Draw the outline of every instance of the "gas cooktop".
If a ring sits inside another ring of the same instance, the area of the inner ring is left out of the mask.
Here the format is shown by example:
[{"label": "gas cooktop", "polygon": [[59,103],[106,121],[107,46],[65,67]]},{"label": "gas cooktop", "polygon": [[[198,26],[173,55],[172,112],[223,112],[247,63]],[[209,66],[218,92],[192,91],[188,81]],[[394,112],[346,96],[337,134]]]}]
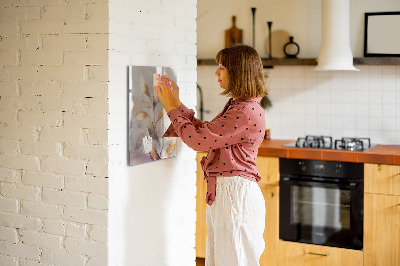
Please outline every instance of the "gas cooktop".
[{"label": "gas cooktop", "polygon": [[330,149],[338,150],[361,151],[365,151],[371,148],[376,145],[371,145],[370,138],[344,137],[340,139],[335,139],[334,142],[332,136],[318,136],[308,135],[304,137],[299,137],[296,142],[290,143],[282,146],[288,147],[307,148]]}]

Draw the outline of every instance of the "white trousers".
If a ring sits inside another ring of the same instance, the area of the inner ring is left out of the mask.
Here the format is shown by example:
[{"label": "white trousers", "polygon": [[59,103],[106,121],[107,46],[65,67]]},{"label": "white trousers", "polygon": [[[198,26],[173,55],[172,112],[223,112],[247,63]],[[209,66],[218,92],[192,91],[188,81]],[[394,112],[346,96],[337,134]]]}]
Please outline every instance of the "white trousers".
[{"label": "white trousers", "polygon": [[216,182],[216,197],[215,201],[211,206],[207,206],[206,214],[207,232],[206,259],[206,266],[258,266],[260,257],[265,247],[265,243],[263,237],[265,226],[265,201],[260,188],[256,182],[248,180],[238,176],[232,177],[217,177]]}]

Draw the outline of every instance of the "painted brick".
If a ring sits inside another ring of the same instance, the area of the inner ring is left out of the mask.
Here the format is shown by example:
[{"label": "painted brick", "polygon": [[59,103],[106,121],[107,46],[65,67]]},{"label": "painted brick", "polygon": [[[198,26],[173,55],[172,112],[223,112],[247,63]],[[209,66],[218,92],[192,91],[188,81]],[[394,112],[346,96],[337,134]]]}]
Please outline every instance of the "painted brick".
[{"label": "painted brick", "polygon": [[34,200],[39,200],[40,198],[41,192],[39,188],[37,187],[32,186],[28,186],[20,184],[5,183],[1,183],[0,186],[0,190],[2,195],[6,197],[19,199]]},{"label": "painted brick", "polygon": [[52,174],[48,173],[36,172],[29,171],[25,171],[22,175],[22,181],[24,184],[52,188],[63,188],[64,186],[64,179],[62,175]]},{"label": "painted brick", "polygon": [[85,99],[74,97],[52,97],[42,96],[39,100],[38,108],[43,111],[45,112],[52,111],[57,111],[65,113],[66,112],[74,113],[77,112],[86,112],[87,107],[83,104]]},{"label": "painted brick", "polygon": [[23,140],[35,140],[37,135],[35,127],[31,126],[6,126],[1,128],[0,133],[0,137],[5,138]]},{"label": "painted brick", "polygon": [[87,7],[87,18],[91,20],[108,20],[109,16],[109,6],[107,3],[101,4],[96,3],[94,4],[88,4]]},{"label": "painted brick", "polygon": [[0,240],[5,241],[12,243],[16,243],[18,242],[18,238],[16,229],[7,227],[0,226]]},{"label": "painted brick", "polygon": [[102,178],[107,177],[108,175],[108,163],[104,162],[93,161],[89,161],[88,160],[86,173],[95,177]]},{"label": "painted brick", "polygon": [[38,70],[36,66],[8,66],[7,68],[3,68],[0,72],[0,80],[19,80],[32,81],[36,81],[38,77]]},{"label": "painted brick", "polygon": [[100,209],[107,210],[108,208],[108,197],[91,193],[91,194],[88,195],[88,207],[91,208],[96,209]]},{"label": "painted brick", "polygon": [[11,266],[18,266],[18,262],[17,258],[13,257],[0,254],[0,265]]},{"label": "painted brick", "polygon": [[86,194],[83,193],[64,190],[54,190],[46,188],[44,188],[43,191],[43,201],[46,202],[57,204],[62,204],[62,205],[78,207],[84,208],[86,205]]},{"label": "painted brick", "polygon": [[[0,152],[3,153],[13,154],[17,154],[17,151],[19,146],[19,142],[15,140],[1,139],[0,140]],[[1,181],[1,176],[0,179]]]},{"label": "painted brick", "polygon": [[16,81],[6,80],[8,81],[0,81],[0,88],[1,86],[0,95],[3,96],[17,96],[17,85]]},{"label": "painted brick", "polygon": [[[106,53],[108,53],[109,43],[109,35],[107,34],[87,34],[87,49],[89,50],[93,50],[102,51]],[[133,42],[132,45],[134,45]]]},{"label": "painted brick", "polygon": [[8,198],[0,196],[0,211],[11,212],[18,212],[18,200],[10,198]]},{"label": "painted brick", "polygon": [[23,51],[21,52],[20,61],[20,65],[24,66],[35,65],[44,65],[48,66],[57,65],[61,65],[63,62],[62,53],[58,51],[48,51],[44,52],[40,51],[35,52],[29,51]]},{"label": "painted brick", "polygon": [[29,95],[42,96],[42,95],[54,97],[55,96],[61,96],[62,91],[61,88],[61,83],[57,81],[43,80],[35,82],[29,82],[21,81],[19,82],[19,86],[22,96]]},{"label": "painted brick", "polygon": [[44,127],[40,133],[40,140],[43,141],[57,142],[76,143],[80,143],[81,139],[81,130],[76,128],[52,127]]},{"label": "painted brick", "polygon": [[64,174],[76,175],[80,175],[84,174],[85,168],[85,162],[81,160],[71,159],[66,159],[62,158],[58,159],[46,158],[44,159],[43,159],[41,164],[41,168],[43,172],[55,173]]},{"label": "painted brick", "polygon": [[61,248],[62,237],[58,236],[51,235],[28,230],[21,230],[19,231],[21,238],[21,242],[26,245],[29,246],[39,247],[43,248],[47,248],[53,250],[57,250]]},{"label": "painted brick", "polygon": [[107,225],[107,211],[99,210],[86,209],[82,209],[71,207],[65,207],[64,212],[63,219],[69,221],[76,222],[93,224],[102,225]]},{"label": "painted brick", "polygon": [[102,255],[105,255],[101,257],[91,257],[88,261],[86,265],[87,266],[107,266],[108,264],[107,255],[108,255],[107,253]]},{"label": "painted brick", "polygon": [[64,89],[64,96],[81,97],[93,97],[106,98],[108,94],[108,86],[106,82],[92,81],[87,81],[83,82],[65,82],[63,83]]},{"label": "painted brick", "polygon": [[99,114],[108,112],[108,99],[92,98],[85,98],[83,102],[84,108],[87,113],[97,113]]},{"label": "painted brick", "polygon": [[60,143],[44,142],[33,142],[21,141],[20,144],[21,153],[24,154],[38,155],[41,156],[60,157],[61,155],[62,150],[62,146]]},{"label": "painted brick", "polygon": [[90,51],[73,51],[69,52],[69,51],[64,52],[64,65],[107,65],[108,61],[108,55],[106,52],[102,53],[100,53],[94,50]]},{"label": "painted brick", "polygon": [[38,230],[42,228],[42,223],[40,219],[31,217],[28,217],[24,215],[1,212],[0,213],[0,225],[14,228],[27,229],[34,230]]},{"label": "painted brick", "polygon": [[61,218],[63,210],[60,206],[52,204],[48,204],[38,201],[22,201],[21,204],[21,214],[26,215],[31,217],[35,217],[48,218],[57,219]]},{"label": "painted brick", "polygon": [[32,7],[27,7],[13,6],[15,7],[11,7],[0,9],[0,17],[2,21],[24,21],[30,19],[39,19],[40,17],[40,8],[38,7],[30,6]]},{"label": "painted brick", "polygon": [[[108,142],[108,131],[101,129],[83,129],[83,143],[86,144],[106,145]],[[89,164],[88,167],[89,169]],[[103,166],[102,169],[104,168]]]},{"label": "painted brick", "polygon": [[36,247],[32,247],[19,244],[13,244],[8,242],[2,241],[0,241],[0,254],[2,254],[14,257],[31,259],[34,260],[39,260],[41,251]]},{"label": "painted brick", "polygon": [[85,51],[86,49],[87,43],[86,39],[88,38],[84,35],[76,35],[70,34],[68,35],[55,35],[43,36],[43,50],[46,51],[51,51],[55,50],[60,51]]},{"label": "painted brick", "polygon": [[37,157],[36,156],[17,154],[19,155],[10,155],[3,153],[4,154],[0,154],[0,165],[7,166],[5,167],[15,169],[34,170],[39,170],[39,161]]},{"label": "painted brick", "polygon": [[65,176],[65,187],[70,190],[98,193],[100,194],[107,195],[108,193],[108,178],[95,178],[87,176],[83,177],[77,176]]},{"label": "painted brick", "polygon": [[2,51],[14,51],[18,50],[25,51],[33,51],[40,50],[42,47],[42,37],[38,35],[29,35],[25,36],[1,36],[3,37],[0,41],[0,47]]},{"label": "painted brick", "polygon": [[9,52],[0,52],[0,56],[1,60],[0,62],[0,66],[17,66],[19,62],[19,52],[17,51],[13,51]]},{"label": "painted brick", "polygon": [[92,225],[90,230],[88,234],[89,234],[90,238],[91,239],[95,241],[104,242],[102,243],[107,243],[108,235],[108,228],[104,226],[102,226]]},{"label": "painted brick", "polygon": [[11,110],[9,111],[4,111],[0,113],[0,123],[3,124],[16,124],[16,110]]},{"label": "painted brick", "polygon": [[79,128],[89,128],[106,129],[107,127],[107,116],[100,116],[97,114],[67,114],[67,112],[64,116],[64,126],[66,127]]},{"label": "painted brick", "polygon": [[43,220],[43,232],[54,235],[65,235],[66,229],[66,222],[65,222],[61,220],[56,220],[47,219]]},{"label": "painted brick", "polygon": [[16,178],[16,174],[14,170],[10,169],[2,168],[0,168],[0,181],[11,182],[15,182]]},{"label": "painted brick", "polygon": [[70,238],[69,237],[65,239],[65,244],[66,250],[70,252],[75,254],[79,254],[91,256],[99,256],[103,257],[106,256],[107,252],[107,245],[103,243],[96,242],[88,240],[85,240]]},{"label": "painted brick", "polygon": [[20,259],[19,262],[20,263],[19,266],[41,266],[42,264],[41,262],[37,261],[30,260],[26,259]]},{"label": "painted brick", "polygon": [[107,161],[108,157],[108,153],[107,148],[106,146],[94,145],[66,145],[64,148],[64,155],[68,157],[75,158],[91,160],[100,161]]},{"label": "painted brick", "polygon": [[43,80],[67,81],[81,81],[85,80],[86,76],[85,75],[86,71],[84,67],[74,66],[58,66],[54,67],[46,66],[41,66],[39,67],[38,68],[38,73],[37,75],[38,79]]},{"label": "painted brick", "polygon": [[82,19],[83,20],[77,20],[69,21],[64,25],[63,29],[63,33],[66,34],[98,34],[104,34],[108,33],[108,21],[94,21]]},{"label": "painted brick", "polygon": [[57,126],[62,124],[62,113],[53,111],[47,112],[30,112],[22,111],[18,113],[18,121],[24,125],[46,126]]},{"label": "painted brick", "polygon": [[78,238],[82,239],[86,238],[86,229],[87,225],[86,224],[70,222],[65,222],[66,224],[66,229],[65,236],[69,236],[74,238]]},{"label": "painted brick", "polygon": [[99,66],[93,65],[95,66],[86,66],[88,71],[88,78],[89,80],[98,81],[108,81],[108,66]]},{"label": "painted brick", "polygon": [[45,21],[50,20],[55,20],[66,19],[68,24],[69,20],[81,19],[85,19],[85,6],[82,4],[68,4],[64,5],[53,5],[45,6],[43,9],[42,15],[42,19]]},{"label": "painted brick", "polygon": [[77,266],[85,266],[85,264],[86,258],[83,256],[69,253],[63,250],[55,251],[47,249],[43,249],[42,252],[42,263],[48,263],[53,265],[62,266],[68,266],[72,265]]},{"label": "painted brick", "polygon": [[0,22],[0,35],[3,36],[14,36],[18,35],[18,24],[14,22]]},{"label": "painted brick", "polygon": [[21,33],[24,34],[61,34],[62,27],[63,25],[61,20],[47,21],[37,20],[39,21],[33,21],[21,22]]}]

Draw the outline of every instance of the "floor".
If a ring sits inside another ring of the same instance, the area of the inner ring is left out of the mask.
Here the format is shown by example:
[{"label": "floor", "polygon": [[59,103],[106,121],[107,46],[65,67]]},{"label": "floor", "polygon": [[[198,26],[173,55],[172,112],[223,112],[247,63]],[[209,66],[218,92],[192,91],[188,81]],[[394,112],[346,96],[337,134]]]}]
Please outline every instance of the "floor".
[{"label": "floor", "polygon": [[196,258],[196,266],[205,266],[205,259],[203,258]]}]

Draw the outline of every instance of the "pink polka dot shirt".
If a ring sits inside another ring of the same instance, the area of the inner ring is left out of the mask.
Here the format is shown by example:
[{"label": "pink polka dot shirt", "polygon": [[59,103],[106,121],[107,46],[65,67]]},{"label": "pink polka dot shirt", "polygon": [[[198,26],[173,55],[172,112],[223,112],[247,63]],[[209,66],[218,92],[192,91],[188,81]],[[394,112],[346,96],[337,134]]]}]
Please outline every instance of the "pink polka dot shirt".
[{"label": "pink polka dot shirt", "polygon": [[261,97],[255,98],[229,100],[220,114],[218,114],[211,122],[204,122],[194,117],[194,111],[189,109],[182,104],[178,109],[171,110],[168,115],[172,123],[165,133],[163,137],[180,137],[185,144],[196,151],[208,151],[208,155],[202,158],[201,163],[207,185],[207,190],[206,201],[209,206],[215,201],[215,183],[217,177],[238,176],[257,182],[261,179],[255,161],[259,148],[264,138],[266,126],[265,125],[265,114],[260,104]]}]

